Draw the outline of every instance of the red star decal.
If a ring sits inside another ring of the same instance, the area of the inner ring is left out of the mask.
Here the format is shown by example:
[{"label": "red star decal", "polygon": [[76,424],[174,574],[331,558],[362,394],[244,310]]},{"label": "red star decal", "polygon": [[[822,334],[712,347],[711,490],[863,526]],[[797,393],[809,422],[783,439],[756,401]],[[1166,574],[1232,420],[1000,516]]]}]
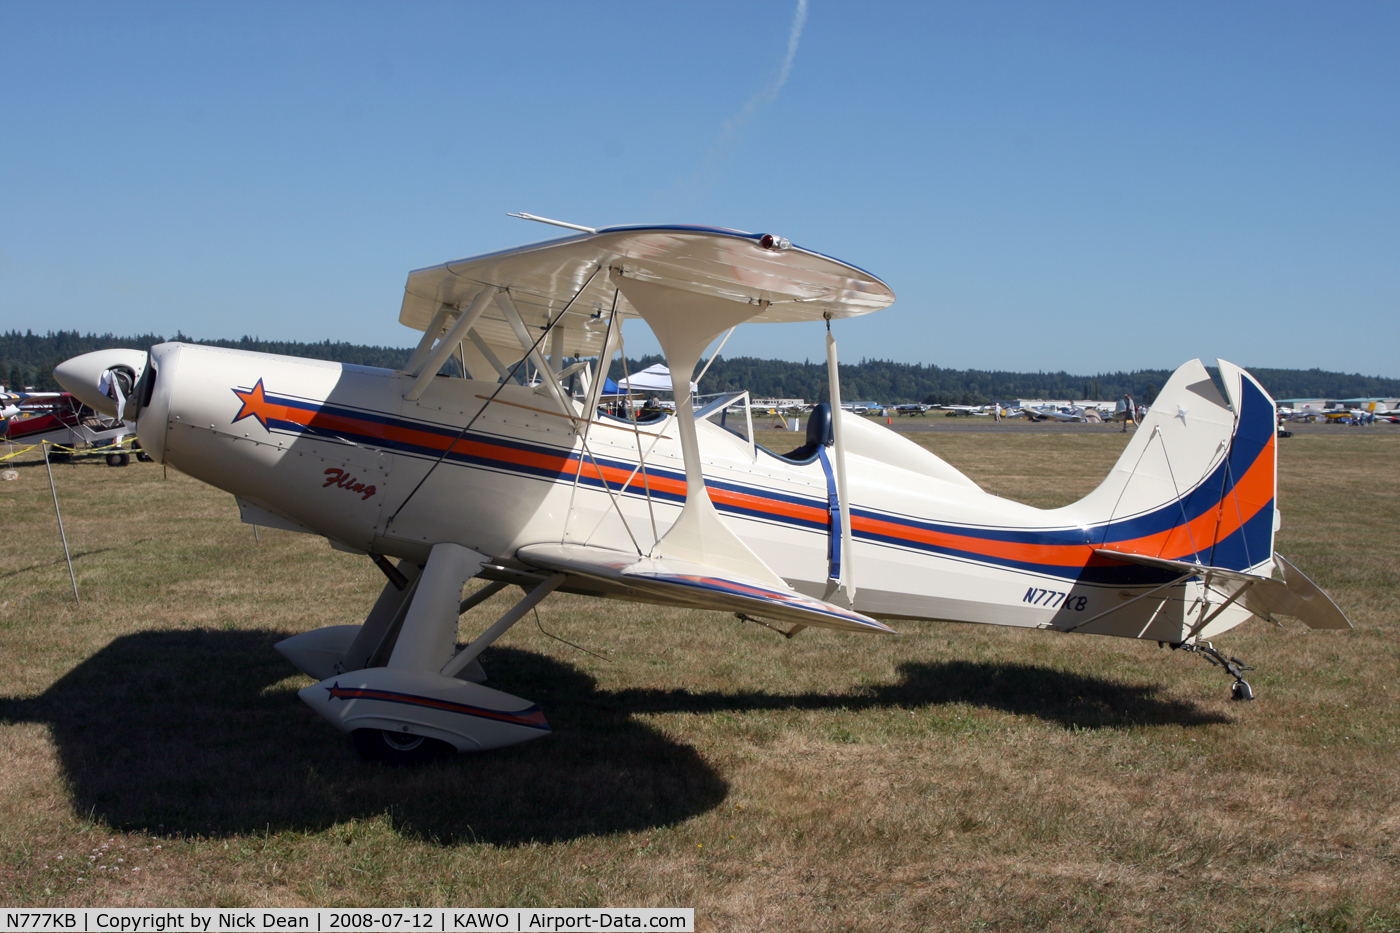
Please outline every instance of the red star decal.
[{"label": "red star decal", "polygon": [[233,389],[234,394],[239,398],[242,407],[233,420],[233,424],[249,416],[255,416],[265,430],[267,427],[267,416],[273,408],[265,399],[263,384],[261,378],[251,390]]}]

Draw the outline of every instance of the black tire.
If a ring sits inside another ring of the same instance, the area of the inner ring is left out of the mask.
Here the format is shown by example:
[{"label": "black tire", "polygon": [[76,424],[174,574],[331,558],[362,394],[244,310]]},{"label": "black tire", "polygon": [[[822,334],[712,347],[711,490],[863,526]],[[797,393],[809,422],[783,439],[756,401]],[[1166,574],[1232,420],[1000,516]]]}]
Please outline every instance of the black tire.
[{"label": "black tire", "polygon": [[67,463],[71,461],[71,454],[67,452],[54,450],[49,453],[48,458],[51,463]]},{"label": "black tire", "polygon": [[1233,684],[1231,688],[1232,699],[1237,701],[1248,702],[1254,700],[1254,694],[1250,685],[1245,681],[1240,680]]},{"label": "black tire", "polygon": [[130,456],[128,453],[110,453],[106,455],[106,462],[109,467],[124,467],[130,464]]},{"label": "black tire", "polygon": [[422,736],[376,729],[357,729],[352,732],[352,740],[357,751],[363,759],[395,766],[415,766],[456,755],[456,749],[446,742]]},{"label": "black tire", "polygon": [[138,448],[135,452],[137,460],[140,462],[153,462],[154,458],[142,450]]}]

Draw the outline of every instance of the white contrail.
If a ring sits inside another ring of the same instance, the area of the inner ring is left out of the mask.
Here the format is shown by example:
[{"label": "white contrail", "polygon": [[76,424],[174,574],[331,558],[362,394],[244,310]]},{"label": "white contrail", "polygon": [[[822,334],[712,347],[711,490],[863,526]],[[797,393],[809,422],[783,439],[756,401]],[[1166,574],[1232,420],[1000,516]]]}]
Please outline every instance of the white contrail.
[{"label": "white contrail", "polygon": [[786,54],[779,71],[773,82],[750,98],[738,114],[725,123],[722,136],[746,123],[761,105],[775,100],[789,76],[797,50],[801,34],[807,18],[807,0],[799,0],[789,36]]},{"label": "white contrail", "polygon": [[708,151],[702,165],[682,187],[682,193],[690,195],[680,200],[692,202],[691,209],[703,201],[705,194],[718,181],[723,161],[739,129],[752,119],[761,106],[774,101],[789,77],[807,17],[808,0],[798,0],[788,40],[786,54],[775,77],[769,84],[753,95],[735,115],[724,122],[716,139]]}]

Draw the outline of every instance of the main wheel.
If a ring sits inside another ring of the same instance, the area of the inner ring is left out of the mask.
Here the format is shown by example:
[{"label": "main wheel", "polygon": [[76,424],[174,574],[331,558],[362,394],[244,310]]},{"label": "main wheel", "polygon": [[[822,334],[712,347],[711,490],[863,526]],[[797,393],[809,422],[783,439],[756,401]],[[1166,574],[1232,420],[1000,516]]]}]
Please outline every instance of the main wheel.
[{"label": "main wheel", "polygon": [[128,453],[123,452],[121,453],[110,453],[106,455],[106,462],[109,467],[124,467],[128,465],[130,461],[130,457]]},{"label": "main wheel", "polygon": [[436,739],[396,731],[373,729],[357,729],[352,732],[352,739],[357,751],[364,759],[399,766],[416,765],[451,756],[457,752],[452,745]]}]

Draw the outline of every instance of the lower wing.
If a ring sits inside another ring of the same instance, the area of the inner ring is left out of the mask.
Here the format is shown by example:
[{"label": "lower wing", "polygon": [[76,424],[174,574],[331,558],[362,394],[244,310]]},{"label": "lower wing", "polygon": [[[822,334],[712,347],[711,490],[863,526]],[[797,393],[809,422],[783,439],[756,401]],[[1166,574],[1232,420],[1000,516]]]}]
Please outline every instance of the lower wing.
[{"label": "lower wing", "polygon": [[520,548],[515,555],[519,560],[542,568],[598,580],[614,586],[621,586],[658,603],[735,612],[798,625],[867,632],[894,633],[893,629],[873,618],[791,590],[785,590],[699,564],[671,559],[651,559],[609,549],[570,544],[538,544]]}]

